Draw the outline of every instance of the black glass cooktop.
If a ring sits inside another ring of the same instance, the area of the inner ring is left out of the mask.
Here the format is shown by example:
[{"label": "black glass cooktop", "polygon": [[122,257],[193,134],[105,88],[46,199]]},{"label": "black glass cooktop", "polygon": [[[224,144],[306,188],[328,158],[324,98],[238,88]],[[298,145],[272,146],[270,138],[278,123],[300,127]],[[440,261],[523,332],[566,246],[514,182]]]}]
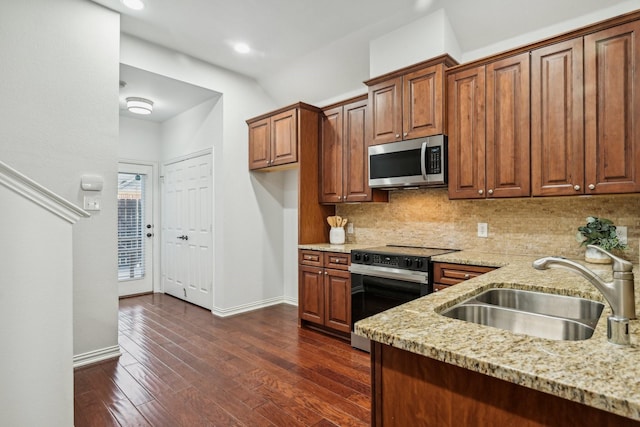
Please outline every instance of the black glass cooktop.
[{"label": "black glass cooktop", "polygon": [[458,251],[454,249],[436,248],[392,245],[382,246],[362,249],[358,252],[365,253],[388,255],[400,255],[409,256],[430,257]]}]

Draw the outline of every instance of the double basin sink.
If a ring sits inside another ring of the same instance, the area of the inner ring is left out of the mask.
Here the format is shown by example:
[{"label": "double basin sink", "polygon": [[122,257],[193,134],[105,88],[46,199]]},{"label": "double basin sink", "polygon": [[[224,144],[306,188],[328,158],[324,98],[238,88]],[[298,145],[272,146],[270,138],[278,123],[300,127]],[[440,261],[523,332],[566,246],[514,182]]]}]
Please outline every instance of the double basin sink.
[{"label": "double basin sink", "polygon": [[502,329],[521,334],[556,340],[582,340],[589,339],[593,333],[604,307],[602,303],[586,299],[540,292],[502,288],[491,288],[485,291],[451,307],[439,313],[447,317]]}]

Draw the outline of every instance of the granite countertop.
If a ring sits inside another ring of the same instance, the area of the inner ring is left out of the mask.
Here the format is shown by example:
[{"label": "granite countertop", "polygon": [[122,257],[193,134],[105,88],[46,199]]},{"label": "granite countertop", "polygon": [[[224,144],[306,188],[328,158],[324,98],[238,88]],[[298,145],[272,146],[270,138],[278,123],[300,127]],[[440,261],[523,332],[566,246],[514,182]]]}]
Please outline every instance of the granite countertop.
[{"label": "granite countertop", "polygon": [[353,250],[363,249],[368,247],[372,247],[372,245],[352,244],[338,244],[320,243],[315,244],[304,244],[298,245],[298,249],[303,249],[323,251],[332,252],[345,253],[349,253]]},{"label": "granite countertop", "polygon": [[[607,317],[611,312],[607,303],[591,339],[580,341],[558,341],[517,334],[502,330],[442,316],[439,312],[491,287],[527,289],[582,297],[605,302],[600,292],[581,276],[569,271],[557,269],[537,271],[530,265],[536,257],[492,254],[462,251],[435,257],[433,261],[486,266],[502,267],[478,277],[391,309],[356,323],[354,332],[372,340],[544,392],[634,419],[640,419],[640,320],[632,320],[630,324],[632,346],[618,346],[607,342]],[[611,266],[588,265],[606,280],[611,280]],[[640,301],[639,271],[636,264],[634,268],[635,277],[636,301]]]}]

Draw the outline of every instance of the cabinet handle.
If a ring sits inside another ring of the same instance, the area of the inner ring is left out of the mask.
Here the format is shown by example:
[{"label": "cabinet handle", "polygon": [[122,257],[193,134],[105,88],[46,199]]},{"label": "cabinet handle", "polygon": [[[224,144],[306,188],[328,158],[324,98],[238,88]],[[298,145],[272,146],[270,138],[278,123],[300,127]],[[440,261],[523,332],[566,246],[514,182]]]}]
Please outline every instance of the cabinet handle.
[{"label": "cabinet handle", "polygon": [[597,187],[593,184],[589,184],[588,188],[591,190],[593,190]]},{"label": "cabinet handle", "polygon": [[482,195],[484,192],[481,188],[479,191],[478,189],[478,194]]},{"label": "cabinet handle", "polygon": [[494,191],[492,190],[494,189],[489,189],[488,192],[489,195],[492,195]]},{"label": "cabinet handle", "polygon": [[581,188],[580,185],[574,185],[574,187],[573,187],[575,191],[580,191]]}]

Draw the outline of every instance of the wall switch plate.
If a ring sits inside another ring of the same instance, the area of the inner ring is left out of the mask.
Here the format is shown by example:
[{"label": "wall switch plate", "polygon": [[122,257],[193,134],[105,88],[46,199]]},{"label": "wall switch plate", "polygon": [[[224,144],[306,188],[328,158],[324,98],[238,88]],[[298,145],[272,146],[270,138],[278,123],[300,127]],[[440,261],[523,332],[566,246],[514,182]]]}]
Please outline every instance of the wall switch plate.
[{"label": "wall switch plate", "polygon": [[347,233],[349,234],[353,234],[354,232],[354,227],[353,223],[349,222],[348,224],[347,222]]},{"label": "wall switch plate", "polygon": [[628,244],[627,231],[627,227],[625,226],[617,226],[616,229],[616,233],[621,244]]},{"label": "wall switch plate", "polygon": [[486,223],[478,223],[477,226],[477,233],[478,237],[482,237],[484,238],[488,237],[488,224]]},{"label": "wall switch plate", "polygon": [[100,196],[84,196],[83,206],[84,210],[91,211],[100,211],[101,209],[101,200]]}]

